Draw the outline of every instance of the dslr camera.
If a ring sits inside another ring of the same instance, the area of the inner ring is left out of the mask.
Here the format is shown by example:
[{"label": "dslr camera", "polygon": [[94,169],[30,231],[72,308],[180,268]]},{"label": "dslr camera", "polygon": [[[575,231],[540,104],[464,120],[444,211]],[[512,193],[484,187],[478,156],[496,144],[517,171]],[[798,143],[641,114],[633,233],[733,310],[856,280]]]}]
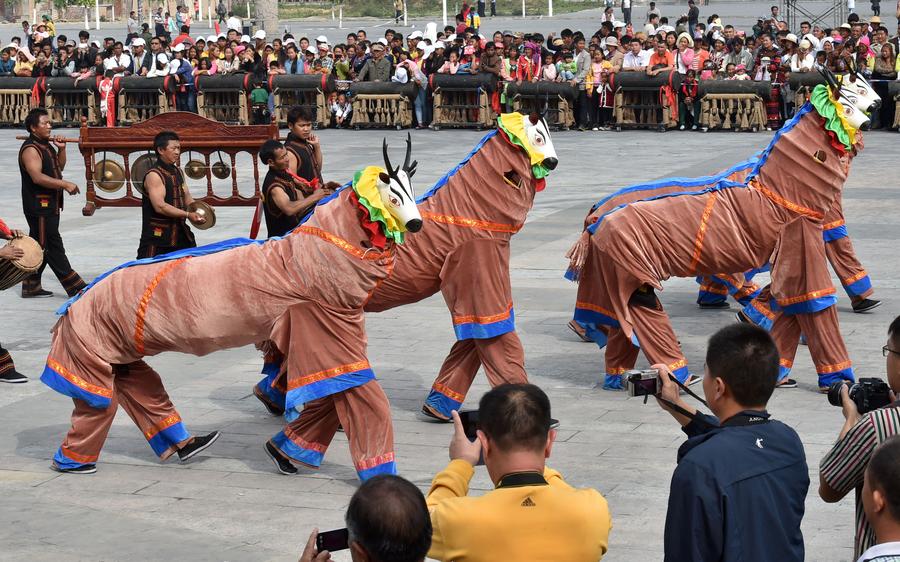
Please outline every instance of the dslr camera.
[{"label": "dslr camera", "polygon": [[624,376],[625,386],[628,396],[656,396],[659,392],[661,388],[660,374],[658,369],[647,369],[643,370],[627,370]]},{"label": "dslr camera", "polygon": [[890,404],[890,388],[887,383],[880,379],[874,378],[860,378],[856,384],[845,381],[835,382],[830,385],[827,394],[829,403],[834,406],[842,407],[841,390],[844,385],[848,386],[849,397],[855,404],[860,414],[864,414]]}]

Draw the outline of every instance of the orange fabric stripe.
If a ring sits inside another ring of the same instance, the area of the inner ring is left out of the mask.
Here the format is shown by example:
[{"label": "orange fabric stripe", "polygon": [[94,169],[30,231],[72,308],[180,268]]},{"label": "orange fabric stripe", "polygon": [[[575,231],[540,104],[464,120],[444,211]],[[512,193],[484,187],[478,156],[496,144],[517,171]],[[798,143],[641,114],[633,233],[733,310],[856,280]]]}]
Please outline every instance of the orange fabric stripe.
[{"label": "orange fabric stripe", "polygon": [[449,215],[444,215],[427,212],[422,212],[421,215],[425,219],[440,223],[495,232],[512,233],[516,233],[522,228],[523,224],[515,225],[497,223],[464,217]]},{"label": "orange fabric stripe", "polygon": [[454,316],[452,320],[454,325],[469,323],[487,324],[497,322],[509,318],[513,305],[512,303],[509,303],[506,311],[502,313],[493,315],[485,316],[470,315],[466,316]]},{"label": "orange fabric stripe", "polygon": [[465,395],[454,391],[445,385],[440,383],[434,383],[433,389],[442,394],[458,402],[464,402]]},{"label": "orange fabric stripe", "polygon": [[788,359],[783,358],[779,360],[779,364],[784,367],[789,369],[793,367],[793,361]]},{"label": "orange fabric stripe", "polygon": [[290,390],[329,378],[332,378],[339,375],[351,372],[358,371],[370,368],[370,363],[364,360],[357,362],[343,365],[311,374],[303,376],[289,382],[287,388]]},{"label": "orange fabric stripe", "polygon": [[84,464],[88,464],[95,463],[98,459],[100,455],[82,455],[74,452],[66,446],[64,444],[62,447],[64,455],[69,458],[77,462]]},{"label": "orange fabric stripe", "polygon": [[739,299],[749,295],[757,291],[760,288],[754,283],[752,283],[747,286],[742,288],[735,293],[735,298]]},{"label": "orange fabric stripe", "polygon": [[804,295],[782,299],[777,299],[778,305],[782,307],[814,299],[833,294],[835,293],[834,287],[832,287],[827,289],[819,290],[808,293]]},{"label": "orange fabric stripe", "polygon": [[837,372],[851,367],[852,363],[848,360],[837,364],[833,364],[821,366],[817,366],[816,370],[818,374],[827,374]]},{"label": "orange fabric stripe", "polygon": [[381,253],[371,250],[365,251],[355,246],[346,240],[319,228],[310,226],[299,226],[294,230],[315,236],[333,244],[343,250],[360,259],[373,261],[389,257],[393,254],[389,250]]},{"label": "orange fabric stripe", "polygon": [[823,230],[827,230],[839,227],[845,225],[845,220],[842,219],[840,220],[829,223],[823,224],[822,226]]},{"label": "orange fabric stripe", "polygon": [[91,393],[110,399],[112,398],[112,390],[89,383],[85,380],[77,375],[69,371],[62,365],[52,358],[47,358],[47,364],[50,368],[76,386]]},{"label": "orange fabric stripe", "polygon": [[696,269],[700,259],[702,251],[703,243],[711,214],[717,199],[718,192],[713,192],[710,196],[704,209],[696,237],[694,247],[694,251],[691,264],[689,268],[689,275],[693,275]]},{"label": "orange fabric stripe", "polygon": [[145,353],[144,340],[144,329],[146,313],[153,293],[158,285],[167,274],[173,269],[189,258],[185,257],[170,262],[160,270],[146,288],[139,302],[134,337],[136,351],[141,354]]},{"label": "orange fabric stripe", "polygon": [[178,414],[173,414],[154,426],[149,430],[143,433],[148,441],[160,432],[182,421],[182,420]]},{"label": "orange fabric stripe", "polygon": [[289,424],[284,431],[285,435],[294,443],[305,449],[313,450],[320,453],[325,453],[327,449],[327,446],[317,443],[307,441],[300,437],[298,433],[293,430]]},{"label": "orange fabric stripe", "polygon": [[767,304],[760,304],[755,300],[751,302],[751,306],[767,318],[771,320],[775,320],[775,315],[768,306]]},{"label": "orange fabric stripe", "polygon": [[867,275],[867,272],[864,270],[854,275],[841,281],[845,285],[849,285],[863,278]]},{"label": "orange fabric stripe", "polygon": [[594,311],[608,316],[613,319],[617,319],[616,315],[611,311],[599,306],[591,304],[586,302],[578,301],[576,303],[576,307]]},{"label": "orange fabric stripe", "polygon": [[726,287],[716,284],[718,285],[701,285],[700,290],[703,291],[715,294],[724,295],[728,295],[728,290]]},{"label": "orange fabric stripe", "polygon": [[355,466],[358,471],[369,469],[386,463],[394,461],[395,457],[393,452],[390,452],[376,457],[365,459],[355,463]]},{"label": "orange fabric stripe", "polygon": [[686,359],[682,359],[680,360],[667,366],[670,371],[674,371],[687,365],[687,361]]},{"label": "orange fabric stripe", "polygon": [[622,375],[626,373],[626,372],[630,370],[629,368],[622,367],[620,368],[606,368],[606,374],[611,375]]},{"label": "orange fabric stripe", "polygon": [[774,203],[791,211],[814,219],[820,221],[824,218],[824,214],[805,207],[790,201],[784,198],[754,181],[752,181],[748,184],[762,193]]}]

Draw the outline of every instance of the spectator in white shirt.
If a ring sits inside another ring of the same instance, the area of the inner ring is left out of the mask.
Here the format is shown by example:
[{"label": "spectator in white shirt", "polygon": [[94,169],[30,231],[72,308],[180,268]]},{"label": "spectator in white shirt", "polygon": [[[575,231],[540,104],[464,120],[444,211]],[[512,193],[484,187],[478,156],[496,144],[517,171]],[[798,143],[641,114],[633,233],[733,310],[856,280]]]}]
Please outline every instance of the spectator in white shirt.
[{"label": "spectator in white shirt", "polygon": [[629,45],[629,50],[624,56],[621,71],[624,72],[628,71],[645,72],[648,64],[648,56],[646,52],[642,50],[642,45],[639,39],[634,38]]},{"label": "spectator in white shirt", "polygon": [[789,63],[791,72],[796,72],[803,73],[813,70],[815,63],[815,58],[811,50],[811,45],[809,41],[805,39],[800,41],[797,52],[790,56],[790,60]]},{"label": "spectator in white shirt", "polygon": [[104,66],[105,70],[111,70],[115,73],[115,77],[121,77],[129,74],[128,69],[131,65],[131,57],[123,52],[123,43],[119,41],[115,41],[113,49],[113,54],[104,61]]},{"label": "spectator in white shirt", "polygon": [[226,21],[226,25],[229,30],[234,30],[239,33],[243,33],[243,25],[242,20],[238,17],[232,12],[228,12],[228,17]]}]

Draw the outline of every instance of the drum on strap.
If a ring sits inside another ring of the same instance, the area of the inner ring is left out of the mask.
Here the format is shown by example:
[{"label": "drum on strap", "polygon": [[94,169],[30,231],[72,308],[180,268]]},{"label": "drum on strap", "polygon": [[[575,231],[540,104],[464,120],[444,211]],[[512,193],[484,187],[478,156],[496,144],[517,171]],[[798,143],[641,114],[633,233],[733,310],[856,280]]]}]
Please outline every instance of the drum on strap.
[{"label": "drum on strap", "polygon": [[24,250],[24,255],[17,260],[0,260],[0,290],[5,290],[16,286],[29,276],[35,273],[41,266],[44,260],[44,251],[36,240],[26,236],[10,240],[8,245]]}]

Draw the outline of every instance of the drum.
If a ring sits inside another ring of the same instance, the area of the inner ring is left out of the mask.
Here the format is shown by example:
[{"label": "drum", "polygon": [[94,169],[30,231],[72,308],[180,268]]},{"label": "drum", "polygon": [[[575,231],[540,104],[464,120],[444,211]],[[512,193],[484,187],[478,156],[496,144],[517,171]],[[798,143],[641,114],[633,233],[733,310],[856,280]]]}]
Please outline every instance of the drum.
[{"label": "drum", "polygon": [[37,241],[26,236],[10,240],[8,245],[24,250],[24,256],[16,260],[0,260],[0,290],[6,290],[17,285],[40,268],[44,259],[44,252]]},{"label": "drum", "polygon": [[206,219],[204,223],[199,224],[192,221],[191,222],[194,227],[201,230],[205,230],[213,227],[216,223],[216,215],[213,207],[204,201],[194,201],[188,206],[187,210],[190,212],[196,212]]}]

